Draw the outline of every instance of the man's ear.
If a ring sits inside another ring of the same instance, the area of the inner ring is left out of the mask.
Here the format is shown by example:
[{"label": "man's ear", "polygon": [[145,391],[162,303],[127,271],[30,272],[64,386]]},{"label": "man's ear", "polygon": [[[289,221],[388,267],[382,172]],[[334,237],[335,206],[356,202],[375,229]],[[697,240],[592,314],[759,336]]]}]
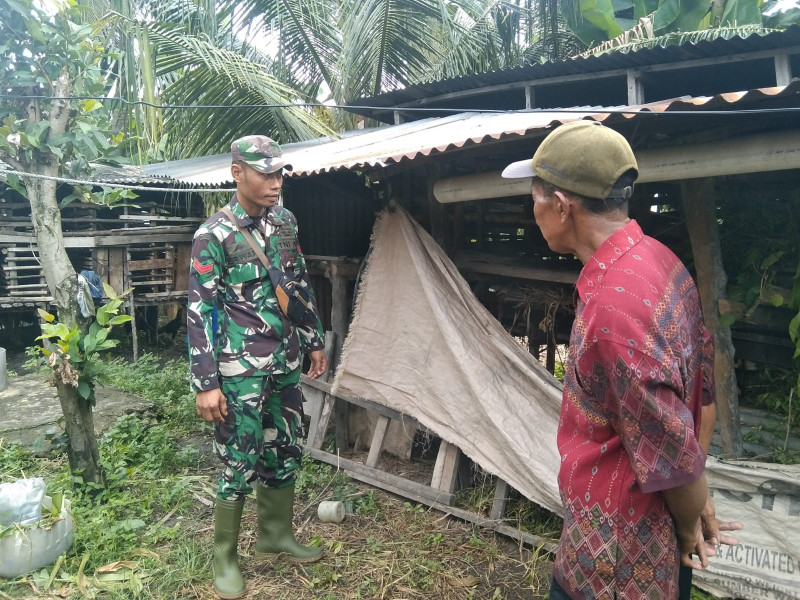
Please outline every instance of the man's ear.
[{"label": "man's ear", "polygon": [[573,204],[570,197],[564,192],[562,190],[556,189],[553,194],[556,200],[556,205],[561,223],[566,223],[567,220],[573,208]]},{"label": "man's ear", "polygon": [[236,183],[238,183],[242,181],[244,177],[244,170],[240,165],[236,163],[231,164],[231,173],[233,178]]}]

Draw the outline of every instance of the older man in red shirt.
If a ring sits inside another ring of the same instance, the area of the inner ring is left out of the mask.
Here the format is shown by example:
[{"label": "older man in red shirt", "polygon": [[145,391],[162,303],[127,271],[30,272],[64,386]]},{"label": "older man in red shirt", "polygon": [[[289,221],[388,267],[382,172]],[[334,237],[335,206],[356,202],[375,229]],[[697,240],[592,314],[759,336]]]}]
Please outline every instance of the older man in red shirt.
[{"label": "older man in red shirt", "polygon": [[628,215],[628,203],[639,168],[626,138],[596,121],[579,121],[559,127],[544,140],[531,160],[510,164],[502,174],[506,178],[531,177],[535,220],[550,248],[559,253],[575,255],[585,264],[577,282],[576,315],[570,341],[557,441],[561,458],[558,481],[566,516],[556,556],[550,599],[679,598],[679,567],[704,568],[712,551],[704,543],[700,517],[708,498],[704,469],[706,456],[698,441],[702,405],[713,404],[713,345],[703,323],[698,291],[684,265],[666,246],[647,236]]}]

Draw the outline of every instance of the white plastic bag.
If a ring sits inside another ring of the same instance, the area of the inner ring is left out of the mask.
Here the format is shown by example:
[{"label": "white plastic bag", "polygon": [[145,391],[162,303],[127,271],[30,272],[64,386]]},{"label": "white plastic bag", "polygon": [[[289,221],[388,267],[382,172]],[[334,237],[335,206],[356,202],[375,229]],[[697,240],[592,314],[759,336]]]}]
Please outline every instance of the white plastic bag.
[{"label": "white plastic bag", "polygon": [[14,482],[0,484],[0,526],[7,527],[17,524],[26,525],[38,522],[42,517],[42,504],[45,493],[45,481],[41,478],[32,478],[28,479],[21,479]]}]

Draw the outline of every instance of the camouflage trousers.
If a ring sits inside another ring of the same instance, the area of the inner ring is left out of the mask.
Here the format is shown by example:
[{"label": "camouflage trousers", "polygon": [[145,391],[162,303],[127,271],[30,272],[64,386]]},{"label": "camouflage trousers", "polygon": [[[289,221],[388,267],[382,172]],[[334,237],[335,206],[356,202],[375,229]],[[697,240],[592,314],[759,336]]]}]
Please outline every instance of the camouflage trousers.
[{"label": "camouflage trousers", "polygon": [[250,377],[221,377],[221,389],[227,400],[228,412],[224,422],[215,423],[214,449],[224,466],[218,480],[217,498],[228,499],[252,492],[251,483],[257,479],[261,484],[272,487],[283,487],[294,484],[297,470],[301,465],[302,448],[298,439],[302,432],[303,409],[301,392],[299,386],[300,368],[287,373]]}]

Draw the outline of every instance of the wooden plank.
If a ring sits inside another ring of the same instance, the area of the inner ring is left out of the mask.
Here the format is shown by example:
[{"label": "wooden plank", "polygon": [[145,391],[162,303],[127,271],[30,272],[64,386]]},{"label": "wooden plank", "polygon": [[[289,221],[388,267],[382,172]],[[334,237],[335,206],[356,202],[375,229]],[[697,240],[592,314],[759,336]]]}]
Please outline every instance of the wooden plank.
[{"label": "wooden plank", "polygon": [[174,265],[174,260],[170,257],[165,258],[154,258],[139,260],[131,260],[129,263],[129,270],[134,271],[158,269],[172,269]]},{"label": "wooden plank", "polygon": [[175,271],[175,290],[188,290],[191,255],[191,244],[188,243],[184,244],[176,244]]},{"label": "wooden plank", "polygon": [[[319,430],[320,418],[326,396],[325,392],[313,386],[301,384],[303,392],[303,396],[309,401],[310,407],[309,413],[310,417],[309,430],[307,437],[308,439]],[[321,380],[324,384],[328,380],[332,371],[331,366],[336,340],[336,334],[330,331],[325,331],[325,352],[329,359],[328,370],[317,380],[312,380],[306,377],[307,380],[315,382]],[[319,438],[320,448],[325,431],[324,430]],[[324,427],[327,429],[327,422]]]},{"label": "wooden plank", "polygon": [[365,465],[352,460],[317,449],[306,446],[304,451],[316,459],[344,470],[354,478],[399,495],[412,498],[427,503],[438,503],[445,507],[455,501],[455,496],[441,491]]},{"label": "wooden plank", "polygon": [[176,221],[185,223],[189,222],[196,223],[201,223],[206,220],[203,218],[192,217],[170,216],[162,215],[158,216],[154,215],[133,215],[130,214],[126,215],[119,215],[118,220],[145,221]]},{"label": "wooden plank", "polygon": [[506,481],[501,479],[498,479],[496,484],[493,502],[490,514],[490,518],[495,519],[501,519],[504,517],[509,495],[509,487]]},{"label": "wooden plank", "polygon": [[125,280],[124,276],[125,272],[125,248],[110,248],[108,251],[109,255],[108,274],[108,282],[118,295],[124,291]]},{"label": "wooden plank", "polygon": [[460,451],[458,447],[443,440],[441,440],[438,453],[433,472],[431,487],[438,489],[451,494],[455,491],[460,455]]},{"label": "wooden plank", "polygon": [[540,547],[549,552],[555,552],[557,544],[553,541],[506,525],[501,521],[487,518],[476,513],[451,506],[454,501],[439,491],[375,469],[371,469],[359,463],[319,450],[306,447],[305,451],[311,457],[341,469],[353,478],[378,488],[428,506],[446,514],[475,524],[483,528],[492,530],[534,547]]},{"label": "wooden plank", "polygon": [[378,462],[385,438],[392,420],[385,416],[379,416],[373,435],[371,442],[368,456],[365,464],[369,467],[377,467]]}]

